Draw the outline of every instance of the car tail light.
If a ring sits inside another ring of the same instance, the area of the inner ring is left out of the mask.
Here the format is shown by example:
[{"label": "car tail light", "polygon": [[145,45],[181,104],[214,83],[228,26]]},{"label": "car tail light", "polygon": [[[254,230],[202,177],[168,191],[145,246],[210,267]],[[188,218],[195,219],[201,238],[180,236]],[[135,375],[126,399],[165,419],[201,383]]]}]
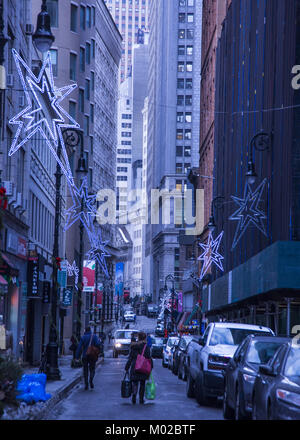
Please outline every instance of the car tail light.
[{"label": "car tail light", "polygon": [[276,393],[277,398],[286,402],[297,406],[300,407],[300,394],[299,394],[282,389],[278,389],[277,388]]}]

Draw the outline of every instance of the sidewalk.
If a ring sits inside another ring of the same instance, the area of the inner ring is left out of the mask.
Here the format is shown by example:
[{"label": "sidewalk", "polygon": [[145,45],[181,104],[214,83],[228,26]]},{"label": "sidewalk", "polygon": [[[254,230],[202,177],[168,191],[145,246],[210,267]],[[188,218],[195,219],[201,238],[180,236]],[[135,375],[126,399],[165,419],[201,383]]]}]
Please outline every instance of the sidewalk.
[{"label": "sidewalk", "polygon": [[[27,405],[26,403],[22,402],[17,410],[12,408],[7,408],[4,414],[0,420],[41,420],[46,414],[49,411],[73,389],[78,384],[82,381],[83,375],[82,367],[80,368],[71,368],[72,355],[65,355],[63,356],[59,356],[58,360],[58,364],[61,375],[61,380],[53,381],[47,381],[46,386],[46,393],[51,393],[51,398],[45,402],[38,402],[33,405]],[[37,374],[39,367],[24,368],[24,374]],[[107,355],[108,351],[111,347],[108,343],[108,338],[107,338],[104,345],[104,357]],[[96,369],[104,362],[104,358],[100,357],[96,365]]]}]

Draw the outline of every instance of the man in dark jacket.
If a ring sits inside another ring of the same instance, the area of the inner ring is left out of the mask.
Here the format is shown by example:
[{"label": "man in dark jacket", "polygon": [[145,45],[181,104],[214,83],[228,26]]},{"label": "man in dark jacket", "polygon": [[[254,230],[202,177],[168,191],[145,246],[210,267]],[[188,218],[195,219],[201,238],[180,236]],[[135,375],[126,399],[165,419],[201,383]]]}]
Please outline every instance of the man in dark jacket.
[{"label": "man in dark jacket", "polygon": [[144,356],[149,359],[151,359],[151,367],[153,370],[153,362],[151,356],[150,348],[146,344],[146,334],[143,332],[138,332],[138,342],[132,342],[131,344],[129,356],[128,360],[126,364],[125,369],[127,372],[130,368],[130,379],[132,382],[132,387],[133,391],[132,396],[132,403],[135,404],[136,402],[136,397],[138,390],[138,386],[140,383],[139,392],[139,400],[140,404],[144,404],[145,382],[149,377],[148,375],[141,373],[135,372],[135,365],[137,358],[138,354],[142,354],[144,347],[146,346],[144,353]]},{"label": "man in dark jacket", "polygon": [[[90,359],[86,354],[88,348],[90,344],[100,349],[101,351],[101,342],[97,336],[92,334],[90,326],[86,327],[84,335],[81,338],[78,346],[76,352],[76,359],[80,359],[79,358],[82,352],[82,360],[84,377],[85,385],[85,390],[88,390],[89,386],[93,389],[94,387],[93,381],[95,373],[96,360]],[[90,373],[90,378],[89,376]]]}]

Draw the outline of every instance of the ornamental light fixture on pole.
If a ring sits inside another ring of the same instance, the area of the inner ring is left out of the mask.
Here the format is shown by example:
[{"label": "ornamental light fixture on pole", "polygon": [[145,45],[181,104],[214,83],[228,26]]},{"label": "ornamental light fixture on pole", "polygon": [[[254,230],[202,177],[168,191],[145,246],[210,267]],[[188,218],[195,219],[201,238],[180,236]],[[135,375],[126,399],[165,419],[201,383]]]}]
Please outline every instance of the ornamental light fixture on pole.
[{"label": "ornamental light fixture on pole", "polygon": [[41,11],[38,15],[37,20],[37,25],[36,30],[32,37],[34,43],[36,47],[40,52],[44,53],[49,51],[55,39],[51,31],[50,16],[47,10],[46,0],[42,0]]},{"label": "ornamental light fixture on pole", "polygon": [[270,134],[262,130],[254,136],[253,137],[250,142],[249,157],[248,164],[248,168],[246,174],[246,178],[247,182],[251,185],[254,184],[257,178],[257,174],[255,170],[255,165],[253,159],[253,149],[254,149],[261,152],[269,150],[271,143],[272,138],[272,134]]},{"label": "ornamental light fixture on pole", "polygon": [[214,212],[214,209],[219,209],[223,206],[224,202],[223,203],[224,197],[220,196],[218,196],[213,199],[211,203],[211,213],[208,225],[208,229],[213,233],[216,228]]}]

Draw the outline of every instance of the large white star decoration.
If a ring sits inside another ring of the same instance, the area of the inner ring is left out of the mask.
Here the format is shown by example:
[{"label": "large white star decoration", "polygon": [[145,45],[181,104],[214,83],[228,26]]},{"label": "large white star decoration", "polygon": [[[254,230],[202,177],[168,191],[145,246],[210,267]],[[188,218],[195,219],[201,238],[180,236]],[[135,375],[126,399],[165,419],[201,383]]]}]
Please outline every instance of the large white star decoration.
[{"label": "large white star decoration", "polygon": [[[19,113],[10,119],[9,123],[18,127],[8,154],[11,156],[31,139],[38,131],[44,139],[69,182],[73,185],[74,182],[62,134],[62,128],[79,128],[79,124],[59,105],[78,85],[74,84],[60,88],[55,88],[54,84],[50,51],[46,56],[38,76],[36,76],[25,62],[13,48],[12,51],[13,55],[25,95],[27,102],[27,106]],[[60,142],[62,158],[58,157],[57,149]]]},{"label": "large white star decoration", "polygon": [[205,251],[197,259],[204,262],[203,263],[200,276],[199,281],[201,281],[213,262],[221,271],[224,271],[222,261],[224,258],[218,251],[224,232],[223,230],[214,241],[211,230],[208,237],[207,244],[199,243],[198,245]]},{"label": "large white star decoration", "polygon": [[68,276],[70,276],[70,277],[74,275],[75,277],[75,286],[78,291],[78,285],[79,269],[76,264],[74,260],[72,264],[72,266],[67,260],[67,268]]},{"label": "large white star decoration", "polygon": [[81,221],[87,230],[91,229],[92,221],[92,214],[96,212],[96,195],[88,195],[88,188],[87,177],[85,177],[82,182],[81,186],[79,189],[75,186],[69,185],[69,190],[72,198],[73,204],[70,208],[65,211],[65,222],[64,231],[68,230],[77,220]]},{"label": "large white star decoration", "polygon": [[229,220],[239,220],[235,234],[231,250],[235,248],[238,242],[248,227],[251,223],[255,225],[266,237],[267,235],[263,221],[267,218],[264,212],[258,209],[258,206],[261,201],[261,199],[265,186],[267,179],[264,179],[261,184],[253,192],[251,186],[247,181],[244,190],[244,198],[239,198],[235,196],[230,196],[239,206],[238,210],[232,214],[229,218]]},{"label": "large white star decoration", "polygon": [[171,292],[169,291],[166,293],[165,293],[161,299],[161,301],[160,306],[161,310],[159,314],[159,318],[162,319],[163,319],[164,315],[164,312],[166,309],[170,311],[171,313]]},{"label": "large white star decoration", "polygon": [[112,256],[107,252],[106,247],[109,241],[103,242],[102,239],[101,230],[96,231],[92,229],[88,231],[89,241],[90,239],[91,248],[86,255],[88,261],[93,261],[97,260],[104,273],[107,278],[109,278],[109,276],[106,261],[106,257]]}]

